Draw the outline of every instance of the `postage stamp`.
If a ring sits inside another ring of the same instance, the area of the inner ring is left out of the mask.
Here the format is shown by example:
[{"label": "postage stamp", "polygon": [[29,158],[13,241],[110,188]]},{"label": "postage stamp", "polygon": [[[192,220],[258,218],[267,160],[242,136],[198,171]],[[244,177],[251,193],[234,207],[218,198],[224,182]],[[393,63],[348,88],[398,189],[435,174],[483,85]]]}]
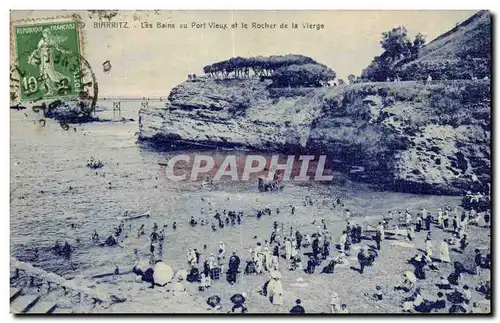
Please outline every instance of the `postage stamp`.
[{"label": "postage stamp", "polygon": [[73,20],[64,22],[52,22],[14,26],[16,57],[19,68],[22,72],[19,92],[21,101],[29,101],[40,98],[47,99],[52,99],[64,97],[78,96],[82,88],[81,75],[81,40],[79,22]]},{"label": "postage stamp", "polygon": [[57,102],[61,99],[75,101],[82,116],[86,116],[92,113],[97,99],[97,83],[93,72],[89,64],[82,55],[84,44],[82,31],[84,24],[78,15],[71,16],[13,22],[11,32],[11,59],[13,63],[11,70],[11,101],[19,103],[32,103],[37,102],[47,104]]}]

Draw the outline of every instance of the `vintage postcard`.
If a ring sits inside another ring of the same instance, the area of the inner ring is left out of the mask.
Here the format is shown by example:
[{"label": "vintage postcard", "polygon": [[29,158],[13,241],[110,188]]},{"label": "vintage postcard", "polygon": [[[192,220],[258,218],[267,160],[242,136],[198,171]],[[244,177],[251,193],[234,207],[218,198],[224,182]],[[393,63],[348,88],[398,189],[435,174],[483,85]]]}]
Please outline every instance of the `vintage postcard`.
[{"label": "vintage postcard", "polygon": [[492,17],[489,11],[243,11],[92,10],[82,11],[13,10],[10,14],[10,312],[17,314],[189,313],[206,314],[422,314],[491,314],[491,192],[492,170],[491,141]]}]

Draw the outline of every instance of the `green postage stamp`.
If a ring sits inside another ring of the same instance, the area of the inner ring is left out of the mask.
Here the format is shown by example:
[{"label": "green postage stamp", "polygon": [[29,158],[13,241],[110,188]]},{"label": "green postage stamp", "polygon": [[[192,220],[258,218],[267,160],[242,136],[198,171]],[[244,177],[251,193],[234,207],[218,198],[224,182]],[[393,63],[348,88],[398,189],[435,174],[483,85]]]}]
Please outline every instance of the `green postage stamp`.
[{"label": "green postage stamp", "polygon": [[15,67],[18,73],[19,81],[17,90],[20,102],[28,102],[73,97],[78,97],[82,91],[82,37],[80,31],[80,21],[71,18],[64,21],[45,21],[22,24],[11,26],[14,34],[15,60]]}]

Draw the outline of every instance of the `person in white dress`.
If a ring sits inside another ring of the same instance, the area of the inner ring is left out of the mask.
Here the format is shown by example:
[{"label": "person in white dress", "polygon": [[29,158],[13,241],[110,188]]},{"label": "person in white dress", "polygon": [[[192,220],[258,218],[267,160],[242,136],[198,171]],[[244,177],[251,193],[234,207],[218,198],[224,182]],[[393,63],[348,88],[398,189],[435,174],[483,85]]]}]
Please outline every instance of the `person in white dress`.
[{"label": "person in white dress", "polygon": [[264,266],[267,271],[270,271],[272,262],[272,254],[270,249],[269,246],[266,245],[264,248],[263,252],[264,256]]},{"label": "person in white dress", "polygon": [[440,258],[441,262],[446,263],[450,263],[449,245],[448,244],[446,240],[446,239],[441,242],[440,254]]},{"label": "person in white dress", "polygon": [[339,313],[341,309],[341,305],[342,303],[337,292],[333,292],[332,295],[330,302],[331,308],[332,313]]},{"label": "person in white dress", "polygon": [[225,245],[222,240],[221,242],[220,240],[219,248],[218,253],[219,251],[218,258],[220,258],[221,259],[225,257]]},{"label": "person in white dress", "polygon": [[347,235],[346,231],[343,231],[342,234],[339,239],[340,250],[343,252],[344,252],[345,244],[347,240]]},{"label": "person in white dress", "polygon": [[432,241],[429,237],[427,240],[426,238],[426,251],[428,256],[431,257],[432,257],[433,253],[433,250]]},{"label": "person in white dress", "polygon": [[271,295],[272,299],[272,304],[275,305],[282,305],[283,303],[283,289],[282,284],[280,279],[274,279],[275,283],[274,282],[274,287]]},{"label": "person in white dress", "polygon": [[287,261],[290,261],[292,252],[292,245],[290,239],[286,238],[285,239],[285,256]]}]

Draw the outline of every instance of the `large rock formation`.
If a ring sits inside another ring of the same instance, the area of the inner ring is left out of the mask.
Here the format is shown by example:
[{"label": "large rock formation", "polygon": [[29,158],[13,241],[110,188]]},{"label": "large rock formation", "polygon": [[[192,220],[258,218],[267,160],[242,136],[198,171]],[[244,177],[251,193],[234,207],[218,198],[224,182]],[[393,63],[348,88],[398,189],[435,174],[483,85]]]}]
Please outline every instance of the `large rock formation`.
[{"label": "large rock formation", "polygon": [[458,194],[477,185],[489,183],[491,179],[490,130],[490,85],[488,80],[448,81],[430,84],[411,82],[387,83],[365,83],[338,87],[307,89],[272,89],[268,82],[255,79],[212,80],[202,79],[184,82],[172,90],[165,107],[142,108],[140,112],[140,140],[149,141],[159,147],[168,147],[172,144],[218,146],[282,152],[311,152],[329,155],[329,160],[336,159],[346,172],[353,168],[364,171],[352,172],[357,179],[385,185],[397,190],[416,192]]},{"label": "large rock formation", "polygon": [[412,81],[390,83],[364,83],[323,88],[273,88],[269,81],[249,78],[220,80],[203,78],[185,82],[173,89],[165,106],[140,109],[140,140],[152,142],[158,147],[169,147],[174,144],[189,144],[286,152],[309,152],[327,154],[337,162],[332,167],[338,166],[357,179],[385,185],[400,191],[452,194],[459,194],[466,190],[486,189],[491,180],[491,150],[490,76],[491,14],[486,11],[480,11],[469,19],[436,39],[424,47],[417,59],[400,67],[405,80],[425,80],[430,74],[435,81],[427,83]]}]

